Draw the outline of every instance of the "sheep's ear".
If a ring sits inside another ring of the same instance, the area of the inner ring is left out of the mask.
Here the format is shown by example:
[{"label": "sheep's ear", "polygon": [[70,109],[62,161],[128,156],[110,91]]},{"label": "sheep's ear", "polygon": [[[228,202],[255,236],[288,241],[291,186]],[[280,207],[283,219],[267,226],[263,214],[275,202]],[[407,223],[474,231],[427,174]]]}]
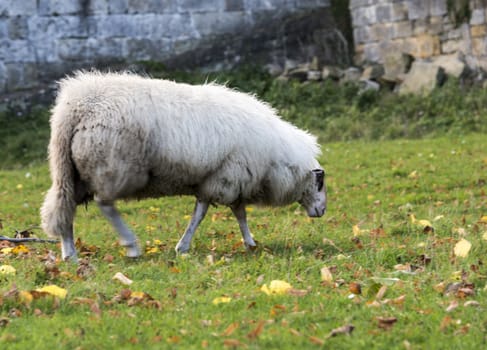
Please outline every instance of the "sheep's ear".
[{"label": "sheep's ear", "polygon": [[325,175],[324,170],[320,169],[313,169],[312,172],[313,178],[314,176],[315,184],[317,185],[318,189],[318,191],[321,191],[323,187],[324,183],[324,177]]}]

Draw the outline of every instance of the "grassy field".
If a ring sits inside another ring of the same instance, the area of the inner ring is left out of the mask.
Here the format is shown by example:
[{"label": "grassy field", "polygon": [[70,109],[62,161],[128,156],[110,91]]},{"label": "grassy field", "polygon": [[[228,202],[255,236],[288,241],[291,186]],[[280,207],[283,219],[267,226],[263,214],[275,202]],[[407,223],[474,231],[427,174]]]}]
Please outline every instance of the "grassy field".
[{"label": "grassy field", "polygon": [[[487,90],[478,88],[466,89],[453,80],[427,97],[399,96],[389,93],[362,92],[357,86],[341,86],[328,82],[308,84],[276,82],[265,74],[245,69],[227,74],[168,73],[158,65],[146,63],[151,75],[196,83],[215,80],[256,94],[276,107],[284,118],[319,135],[323,153],[321,160],[327,171],[328,213],[321,219],[309,219],[298,204],[282,208],[248,208],[249,223],[259,247],[252,254],[244,250],[237,224],[226,207],[211,208],[196,235],[189,255],[176,256],[174,248],[190,218],[194,199],[185,197],[118,203],[123,216],[137,234],[145,253],[139,260],[126,259],[111,227],[94,205],[78,208],[75,226],[80,262],[77,266],[59,261],[60,249],[57,243],[11,243],[0,240],[0,349],[51,348],[84,349],[130,348],[239,349],[353,348],[406,349],[479,349],[486,346],[487,269],[484,258],[487,248]],[[39,226],[39,208],[50,183],[45,157],[49,112],[44,108],[34,108],[30,114],[0,113],[0,236],[28,235],[46,239]],[[113,277],[120,273],[134,282],[130,286]]]},{"label": "grassy field", "polygon": [[[124,258],[113,231],[95,206],[79,207],[74,228],[82,258],[78,266],[61,262],[59,245],[51,243],[0,244],[0,349],[47,349],[168,348],[199,349],[203,348],[268,349],[324,348],[339,349],[377,348],[386,349],[481,349],[486,345],[487,270],[485,258],[487,250],[487,138],[482,133],[429,139],[367,142],[359,141],[323,144],[322,163],[327,171],[329,210],[323,218],[310,220],[297,205],[280,208],[248,208],[249,224],[259,245],[255,253],[246,252],[241,242],[237,224],[226,207],[211,208],[195,237],[190,254],[178,257],[173,249],[189,219],[193,206],[193,198],[179,197],[118,204],[123,216],[136,232],[145,250],[143,257],[135,261]],[[28,231],[38,237],[46,238],[39,228],[38,208],[50,184],[46,164],[0,171],[0,235],[13,236],[15,232]],[[275,280],[288,282],[293,288],[277,289],[270,296],[261,290]],[[134,282],[126,286],[112,277],[120,271]],[[56,290],[38,291],[49,284],[68,291],[64,299]],[[10,274],[7,266],[17,271]]]}]

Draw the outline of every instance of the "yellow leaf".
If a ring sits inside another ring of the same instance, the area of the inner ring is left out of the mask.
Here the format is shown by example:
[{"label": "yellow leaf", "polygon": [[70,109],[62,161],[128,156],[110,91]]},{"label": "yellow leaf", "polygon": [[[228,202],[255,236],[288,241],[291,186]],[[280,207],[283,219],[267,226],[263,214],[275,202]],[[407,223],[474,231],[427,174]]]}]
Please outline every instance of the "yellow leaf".
[{"label": "yellow leaf", "polygon": [[146,253],[149,254],[155,254],[159,252],[159,248],[157,247],[147,247],[146,249]]},{"label": "yellow leaf", "polygon": [[485,215],[481,217],[480,222],[483,223],[487,223],[487,215]]},{"label": "yellow leaf", "polygon": [[245,209],[247,213],[250,213],[254,211],[254,208],[252,207],[246,207],[246,209]]},{"label": "yellow leaf", "polygon": [[364,230],[360,229],[359,225],[353,225],[352,230],[355,237],[359,236],[366,232],[366,230]]},{"label": "yellow leaf", "polygon": [[15,187],[19,190],[22,190],[23,189],[23,185],[21,184],[19,184]]},{"label": "yellow leaf", "polygon": [[7,255],[5,254],[10,254],[12,252],[13,248],[11,247],[4,247],[6,248],[2,248],[0,251],[1,253]]},{"label": "yellow leaf", "polygon": [[320,271],[321,273],[321,280],[324,282],[331,282],[333,281],[333,277],[331,272],[328,267],[324,266],[325,267],[322,267]]},{"label": "yellow leaf", "polygon": [[471,243],[465,239],[462,239],[455,245],[454,250],[454,254],[459,257],[467,257],[471,248]]},{"label": "yellow leaf", "polygon": [[408,178],[413,179],[418,179],[419,177],[418,171],[416,170],[412,171],[408,176]]},{"label": "yellow leaf", "polygon": [[30,305],[33,300],[33,297],[31,293],[27,291],[20,291],[18,297],[21,303],[22,303],[28,306],[29,305]]},{"label": "yellow leaf", "polygon": [[145,292],[135,291],[136,292],[131,292],[130,296],[131,298],[144,299],[146,297],[146,293]]},{"label": "yellow leaf", "polygon": [[29,249],[26,246],[22,245],[18,245],[13,248],[11,252],[14,254],[18,255],[19,254],[25,254],[29,253]]},{"label": "yellow leaf", "polygon": [[218,298],[214,298],[212,302],[215,306],[216,305],[223,303],[228,303],[233,299],[230,297],[216,297]]},{"label": "yellow leaf", "polygon": [[265,284],[261,287],[261,291],[269,295],[284,294],[288,292],[288,291],[292,289],[292,286],[288,283],[284,281],[278,280],[274,280],[270,282],[269,287]]},{"label": "yellow leaf", "polygon": [[184,218],[186,220],[190,220],[191,219],[191,215],[184,215],[183,219]]},{"label": "yellow leaf", "polygon": [[16,273],[16,269],[12,266],[8,265],[1,265],[0,268],[0,275],[14,275]]},{"label": "yellow leaf", "polygon": [[50,285],[40,288],[36,289],[37,292],[44,292],[49,294],[60,298],[63,299],[65,298],[67,294],[67,290],[62,288],[55,285]]},{"label": "yellow leaf", "polygon": [[482,236],[483,241],[484,240],[487,240],[487,231],[485,231]]}]

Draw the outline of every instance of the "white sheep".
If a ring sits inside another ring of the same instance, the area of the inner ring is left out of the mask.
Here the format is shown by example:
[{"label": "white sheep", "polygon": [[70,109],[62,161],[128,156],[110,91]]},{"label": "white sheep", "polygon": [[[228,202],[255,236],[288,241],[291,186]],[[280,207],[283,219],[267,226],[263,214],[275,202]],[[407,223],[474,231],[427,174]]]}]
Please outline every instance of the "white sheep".
[{"label": "white sheep", "polygon": [[73,221],[77,205],[94,198],[101,210],[119,233],[121,245],[127,247],[127,256],[136,257],[141,254],[136,237],[124,223],[114,205],[116,199],[144,198],[177,195],[194,195],[197,199],[193,215],[187,228],[176,247],[176,252],[186,252],[196,229],[206,214],[209,204],[229,205],[237,219],[246,247],[256,246],[247,225],[245,208],[246,204],[283,205],[298,201],[306,210],[310,217],[321,217],[326,209],[326,188],[324,184],[324,172],[316,160],[319,150],[315,137],[280,119],[271,107],[252,96],[216,84],[190,85],[170,81],[145,78],[129,73],[80,72],[62,80],[51,118],[51,136],[49,146],[49,161],[52,183],[41,209],[42,227],[48,235],[61,237],[63,260],[77,260],[73,236]]}]

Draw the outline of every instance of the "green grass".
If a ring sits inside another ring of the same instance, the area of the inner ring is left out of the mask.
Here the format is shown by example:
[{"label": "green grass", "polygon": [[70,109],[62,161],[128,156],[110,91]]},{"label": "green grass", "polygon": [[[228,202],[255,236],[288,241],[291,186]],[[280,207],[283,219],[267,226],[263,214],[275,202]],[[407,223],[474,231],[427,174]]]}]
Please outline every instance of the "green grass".
[{"label": "green grass", "polygon": [[[57,261],[54,268],[46,269],[45,257],[50,250],[59,258],[59,247],[54,244],[25,244],[30,251],[25,255],[0,254],[0,265],[12,265],[18,272],[13,276],[0,275],[0,317],[5,325],[0,327],[0,347],[5,349],[48,348],[104,349],[109,348],[180,348],[184,349],[217,348],[281,349],[310,348],[356,349],[361,348],[481,349],[487,340],[487,324],[484,313],[487,302],[485,255],[487,243],[482,237],[487,227],[480,219],[487,214],[487,139],[482,133],[426,139],[371,142],[358,141],[323,144],[322,163],[326,166],[330,208],[324,218],[310,220],[297,205],[281,208],[254,208],[248,213],[250,226],[260,246],[255,253],[247,253],[241,245],[238,227],[229,210],[222,207],[212,208],[196,235],[189,256],[177,257],[173,249],[187,222],[193,206],[193,198],[176,197],[136,202],[120,202],[119,207],[124,218],[136,232],[145,248],[158,248],[134,262],[121,256],[115,233],[95,206],[79,207],[75,224],[76,235],[92,253],[81,267]],[[40,237],[38,210],[50,181],[45,164],[0,171],[0,235],[11,235],[28,228]],[[48,284],[55,284],[68,290],[67,299],[39,298],[29,305],[7,293],[14,286],[19,291],[30,291]],[[125,289],[147,293],[160,303],[158,309],[146,301],[132,307],[113,298]],[[260,291],[262,283],[268,284],[273,280],[285,280],[304,295],[267,295]],[[463,237],[473,245],[466,258],[455,257],[453,247]],[[425,233],[422,228],[411,223],[409,213],[432,222],[434,232]],[[351,335],[328,336],[332,330],[351,323],[355,328]],[[120,271],[135,282],[125,287],[111,278]],[[468,297],[457,291],[445,293],[457,282],[475,293]],[[332,271],[333,282],[323,283],[319,272],[325,265]],[[388,329],[379,328],[379,318],[392,317],[398,320]],[[362,294],[351,298],[350,283],[361,284]],[[214,298],[230,296],[230,303],[213,304]],[[413,266],[413,273],[402,273],[398,264]],[[377,291],[386,284],[385,296],[377,300]],[[353,225],[358,225],[361,234],[354,238]],[[476,301],[480,306],[464,306],[468,301]],[[451,303],[458,302],[458,307],[446,312]]]}]

